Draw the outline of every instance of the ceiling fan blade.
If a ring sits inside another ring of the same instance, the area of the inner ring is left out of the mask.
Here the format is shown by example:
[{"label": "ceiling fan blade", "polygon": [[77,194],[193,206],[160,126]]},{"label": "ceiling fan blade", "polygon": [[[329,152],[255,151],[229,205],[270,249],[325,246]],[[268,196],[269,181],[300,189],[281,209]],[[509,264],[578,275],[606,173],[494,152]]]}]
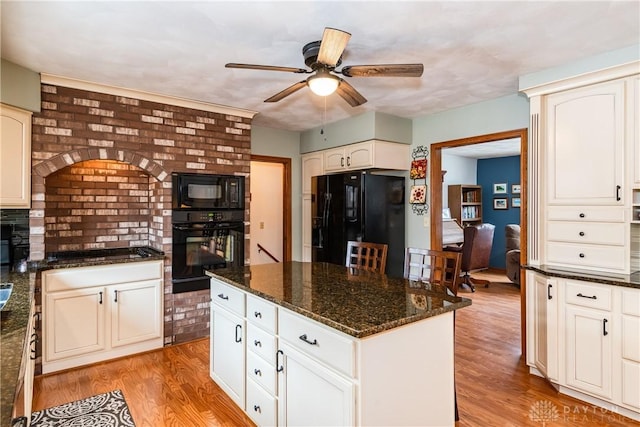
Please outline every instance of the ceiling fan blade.
[{"label": "ceiling fan blade", "polygon": [[324,31],[317,57],[317,62],[331,67],[335,67],[343,52],[352,34],[340,30],[327,27]]},{"label": "ceiling fan blade", "polygon": [[312,71],[300,68],[288,67],[277,66],[261,65],[248,64],[232,63],[228,63],[224,66],[227,68],[250,69],[272,71],[277,71],[297,73],[311,73]]},{"label": "ceiling fan blade", "polygon": [[361,105],[367,102],[367,99],[362,96],[357,90],[343,79],[340,79],[340,83],[336,91],[339,95],[353,107]]},{"label": "ceiling fan blade", "polygon": [[347,66],[343,67],[340,73],[348,77],[421,77],[423,73],[424,68],[423,64],[382,64],[378,65],[367,65]]},{"label": "ceiling fan blade", "polygon": [[307,85],[306,79],[290,86],[282,91],[265,100],[264,102],[277,102],[299,90]]}]

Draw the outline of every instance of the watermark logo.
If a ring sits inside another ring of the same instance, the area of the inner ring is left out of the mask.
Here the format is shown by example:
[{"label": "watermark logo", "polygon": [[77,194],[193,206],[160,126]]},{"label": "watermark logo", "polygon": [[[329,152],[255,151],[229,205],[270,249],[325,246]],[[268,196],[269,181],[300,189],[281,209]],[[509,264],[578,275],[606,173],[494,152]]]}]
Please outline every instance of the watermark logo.
[{"label": "watermark logo", "polygon": [[535,422],[541,422],[544,427],[548,421],[549,422],[558,421],[560,418],[560,414],[556,405],[549,401],[537,401],[530,407],[529,414],[529,419]]}]

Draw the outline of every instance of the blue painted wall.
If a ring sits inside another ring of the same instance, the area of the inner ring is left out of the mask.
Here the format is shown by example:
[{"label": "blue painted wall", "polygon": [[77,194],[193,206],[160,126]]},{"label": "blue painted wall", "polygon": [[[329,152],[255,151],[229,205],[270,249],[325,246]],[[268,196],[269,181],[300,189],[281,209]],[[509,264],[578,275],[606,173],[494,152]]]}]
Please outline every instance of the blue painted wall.
[{"label": "blue painted wall", "polygon": [[[506,224],[520,224],[520,208],[513,208],[512,203],[513,198],[521,195],[512,193],[512,184],[520,184],[520,156],[507,157],[477,160],[477,184],[482,186],[483,202],[483,222],[492,224],[496,226],[490,260],[490,267],[506,269],[505,256],[505,234],[504,229]],[[493,200],[498,197],[507,199],[508,210],[494,210],[493,205]],[[507,183],[507,194],[493,194],[493,187],[494,183]]]}]

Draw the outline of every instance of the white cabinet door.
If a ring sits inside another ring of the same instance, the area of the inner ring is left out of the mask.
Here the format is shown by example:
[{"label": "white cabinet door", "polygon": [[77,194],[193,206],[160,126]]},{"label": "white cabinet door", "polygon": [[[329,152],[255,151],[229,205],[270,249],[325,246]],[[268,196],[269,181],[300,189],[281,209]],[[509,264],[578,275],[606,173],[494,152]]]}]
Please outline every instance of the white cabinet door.
[{"label": "white cabinet door", "polygon": [[245,407],[245,320],[213,303],[211,311],[211,321],[212,347],[210,355],[211,359],[211,376],[244,411]]},{"label": "white cabinet door", "polygon": [[624,187],[625,167],[624,154],[625,132],[625,81],[617,80],[549,95],[547,99],[547,137],[548,159],[548,203],[570,205],[624,205]]},{"label": "white cabinet door", "polygon": [[311,185],[311,177],[316,176],[323,175],[324,171],[323,162],[323,152],[313,152],[301,156],[302,170],[302,190],[303,194],[311,194],[312,190]]},{"label": "white cabinet door", "polygon": [[31,199],[31,119],[32,113],[27,111],[0,104],[0,128],[1,132],[0,141],[0,206],[7,208],[29,208]]},{"label": "white cabinet door", "polygon": [[634,164],[633,168],[634,174],[634,183],[636,186],[640,186],[640,120],[637,119],[640,115],[640,77],[637,76],[631,80],[632,89],[631,87],[633,101],[629,113],[629,119],[633,125],[633,136],[632,138],[634,150]]},{"label": "white cabinet door", "polygon": [[597,395],[608,399],[612,399],[612,339],[610,333],[613,328],[611,321],[611,314],[605,311],[595,310],[568,304],[565,307],[566,333],[565,339],[566,349],[566,359],[565,372],[567,385],[588,393]]},{"label": "white cabinet door", "polygon": [[57,292],[46,295],[45,304],[43,310],[44,321],[43,326],[45,338],[44,344],[45,362],[105,350],[105,317],[106,293],[105,288],[94,288]]},{"label": "white cabinet door", "polygon": [[346,170],[346,156],[344,147],[337,147],[339,148],[324,150],[324,172],[331,172],[342,171]]},{"label": "white cabinet door", "polygon": [[282,369],[279,375],[279,406],[278,415],[281,425],[292,426],[350,426],[355,425],[354,414],[355,401],[353,383],[281,341],[280,348],[283,353],[281,357]]},{"label": "white cabinet door", "polygon": [[120,285],[112,287],[108,290],[111,308],[111,346],[114,347],[131,344],[155,338],[161,337],[162,323],[161,296],[162,280],[151,280],[125,285]]},{"label": "white cabinet door", "polygon": [[534,353],[534,363],[536,367],[544,376],[553,380],[558,380],[558,354],[557,331],[557,319],[558,299],[559,291],[557,281],[545,277],[540,275],[533,275],[533,281],[529,282],[533,288],[534,298],[533,304],[534,316],[534,345],[533,349]]},{"label": "white cabinet door", "polygon": [[362,169],[369,168],[374,166],[374,142],[362,142],[364,143],[355,144],[347,147],[345,151],[346,157],[346,167],[349,169]]}]

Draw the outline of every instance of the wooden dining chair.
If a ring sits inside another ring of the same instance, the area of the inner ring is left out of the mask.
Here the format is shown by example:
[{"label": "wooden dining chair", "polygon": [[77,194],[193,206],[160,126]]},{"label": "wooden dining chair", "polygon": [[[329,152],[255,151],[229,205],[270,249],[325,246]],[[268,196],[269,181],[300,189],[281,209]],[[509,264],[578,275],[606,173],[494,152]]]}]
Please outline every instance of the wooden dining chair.
[{"label": "wooden dining chair", "polygon": [[383,244],[367,242],[349,241],[348,240],[345,266],[380,273],[385,273],[388,248],[388,244]]},{"label": "wooden dining chair", "polygon": [[412,248],[407,248],[405,254],[404,277],[411,280],[422,280],[434,284],[438,284],[447,287],[453,295],[457,295],[459,278],[461,269],[461,254],[456,252],[434,250],[430,249]]}]

